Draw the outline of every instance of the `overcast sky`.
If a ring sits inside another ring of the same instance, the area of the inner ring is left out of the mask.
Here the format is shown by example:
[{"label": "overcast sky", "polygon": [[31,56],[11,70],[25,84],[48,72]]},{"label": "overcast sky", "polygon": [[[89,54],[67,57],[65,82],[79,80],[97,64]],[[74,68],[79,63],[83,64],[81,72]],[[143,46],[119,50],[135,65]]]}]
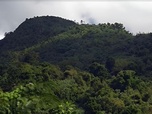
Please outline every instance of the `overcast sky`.
[{"label": "overcast sky", "polygon": [[43,16],[48,15],[53,16],[57,16],[72,20],[77,20],[75,21],[80,22],[80,20],[84,20],[86,24],[87,23],[91,23],[96,24],[101,23],[105,23],[109,22],[112,23],[116,22],[121,23],[125,26],[126,29],[135,34],[141,32],[141,33],[145,33],[152,32],[152,2],[148,0],[144,2],[136,0],[128,0],[130,1],[124,0],[114,0],[116,1],[110,0],[109,2],[105,0],[94,0],[94,2],[89,1],[85,0],[76,0],[78,1],[70,0],[57,0],[26,0],[1,0],[0,3],[0,39],[2,39],[5,32],[8,32],[13,31],[27,18],[31,18],[35,16]]}]

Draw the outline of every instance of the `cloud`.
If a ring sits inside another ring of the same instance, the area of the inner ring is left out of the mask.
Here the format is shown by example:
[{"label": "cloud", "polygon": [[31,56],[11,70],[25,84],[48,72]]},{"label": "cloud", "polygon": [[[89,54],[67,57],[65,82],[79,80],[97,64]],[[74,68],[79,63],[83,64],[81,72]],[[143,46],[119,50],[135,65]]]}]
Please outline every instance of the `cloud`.
[{"label": "cloud", "polygon": [[124,24],[124,25],[128,31],[135,33],[144,32],[151,32],[152,30],[152,6],[151,8],[152,2],[148,1],[144,2],[140,1],[136,2],[137,1],[114,1],[110,0],[110,2],[104,1],[93,1],[95,2],[89,1],[68,1],[70,0],[65,1],[59,0],[55,1],[55,0],[51,1],[47,0],[44,1],[40,0],[31,0],[33,1],[27,0],[28,1],[22,0],[20,1],[16,0],[12,1],[8,0],[4,1],[0,1],[0,37],[6,32],[13,31],[27,18],[31,18],[35,16],[51,15],[56,16],[62,17],[68,19],[79,22],[84,19],[85,23],[97,23],[95,24],[101,23],[105,23],[109,22],[112,23],[116,22]]}]

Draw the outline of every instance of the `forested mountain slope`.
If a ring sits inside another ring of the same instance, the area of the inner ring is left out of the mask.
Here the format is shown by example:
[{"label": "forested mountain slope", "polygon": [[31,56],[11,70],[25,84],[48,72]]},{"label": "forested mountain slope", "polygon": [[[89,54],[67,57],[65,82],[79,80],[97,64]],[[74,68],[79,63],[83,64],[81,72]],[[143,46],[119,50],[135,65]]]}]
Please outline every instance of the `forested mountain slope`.
[{"label": "forested mountain slope", "polygon": [[[151,50],[152,37],[151,33],[147,34],[138,34],[135,36],[125,30],[125,28],[122,24],[118,23],[110,24],[111,23],[94,25],[84,24],[77,24],[72,21],[67,20],[57,17],[42,16],[44,17],[37,17],[28,19],[19,26],[14,32],[8,33],[4,39],[0,41],[0,45],[1,47],[0,52],[2,56],[0,56],[1,60],[1,63],[5,63],[14,58],[16,58],[16,54],[21,55],[21,52],[27,55],[30,51],[38,54],[34,56],[39,56],[39,60],[43,62],[47,62],[61,66],[70,65],[83,69],[85,69],[93,62],[97,62],[105,64],[108,58],[114,59],[115,63],[115,67],[113,73],[118,72],[121,70],[126,69],[135,70],[139,75],[150,76],[151,74],[151,54],[152,48]],[[13,51],[15,51],[15,56],[13,52]],[[17,53],[20,52],[20,54]]]},{"label": "forested mountain slope", "polygon": [[66,31],[66,30],[70,28],[70,26],[74,26],[76,24],[72,21],[63,19],[58,17],[48,16],[44,16],[40,17],[36,17],[28,19],[27,19],[21,24],[20,24],[18,28],[13,32],[6,33],[6,34],[5,38],[1,41],[0,40],[1,51],[4,50],[21,50],[27,48],[43,41],[48,39],[50,37],[56,36],[56,35]]},{"label": "forested mountain slope", "polygon": [[61,114],[151,114],[152,110],[152,52],[152,33],[133,35],[124,28],[123,24],[117,23],[112,24],[106,23],[96,25],[84,24],[78,24],[72,21],[58,17],[48,16],[44,16],[42,17],[35,17],[30,19],[26,19],[14,32],[7,33],[4,39],[0,41],[0,109],[0,113],[3,114]]}]

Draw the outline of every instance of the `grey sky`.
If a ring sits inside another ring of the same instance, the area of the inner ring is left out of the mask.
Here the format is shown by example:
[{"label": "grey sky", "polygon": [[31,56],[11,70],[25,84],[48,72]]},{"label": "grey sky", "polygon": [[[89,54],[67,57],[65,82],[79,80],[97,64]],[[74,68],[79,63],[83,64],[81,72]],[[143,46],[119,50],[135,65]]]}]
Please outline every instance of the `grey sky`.
[{"label": "grey sky", "polygon": [[2,38],[5,32],[8,32],[13,31],[27,18],[31,18],[35,16],[45,16],[43,15],[57,16],[72,20],[77,20],[75,21],[80,22],[80,20],[84,20],[86,24],[87,23],[94,23],[96,24],[101,23],[105,23],[109,22],[112,23],[116,22],[124,24],[126,28],[126,29],[135,34],[141,32],[146,32],[144,33],[152,32],[152,2],[150,1],[144,1],[146,2],[138,1],[130,1],[132,0],[126,1],[113,1],[111,0],[110,2],[106,1],[101,1],[97,0],[93,2],[85,0],[81,1],[77,1],[63,0],[54,1],[48,0],[43,1],[41,0],[12,0],[14,1],[6,0],[2,0],[4,1],[0,1],[0,39]]}]

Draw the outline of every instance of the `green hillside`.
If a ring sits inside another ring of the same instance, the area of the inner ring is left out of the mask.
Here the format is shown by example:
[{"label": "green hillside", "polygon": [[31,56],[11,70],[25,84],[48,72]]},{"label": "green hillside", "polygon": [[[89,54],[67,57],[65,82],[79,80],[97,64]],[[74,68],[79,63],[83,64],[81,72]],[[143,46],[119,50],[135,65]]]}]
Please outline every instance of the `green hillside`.
[{"label": "green hillside", "polygon": [[6,34],[5,38],[0,42],[1,48],[1,50],[21,50],[29,47],[48,39],[50,37],[56,36],[57,35],[63,32],[64,32],[70,28],[70,26],[74,26],[75,24],[74,22],[57,17],[45,16],[41,17],[36,17],[28,19],[27,19],[20,25],[19,26],[14,32],[10,32]]},{"label": "green hillside", "polygon": [[77,114],[151,114],[152,110],[152,53],[152,34],[150,33],[140,34],[134,35],[127,31],[122,23],[105,23],[96,25],[86,24],[78,24],[72,21],[58,17],[48,16],[43,16],[41,17],[35,17],[30,19],[26,19],[14,32],[7,33],[4,39],[0,41],[0,110],[0,114]]}]

